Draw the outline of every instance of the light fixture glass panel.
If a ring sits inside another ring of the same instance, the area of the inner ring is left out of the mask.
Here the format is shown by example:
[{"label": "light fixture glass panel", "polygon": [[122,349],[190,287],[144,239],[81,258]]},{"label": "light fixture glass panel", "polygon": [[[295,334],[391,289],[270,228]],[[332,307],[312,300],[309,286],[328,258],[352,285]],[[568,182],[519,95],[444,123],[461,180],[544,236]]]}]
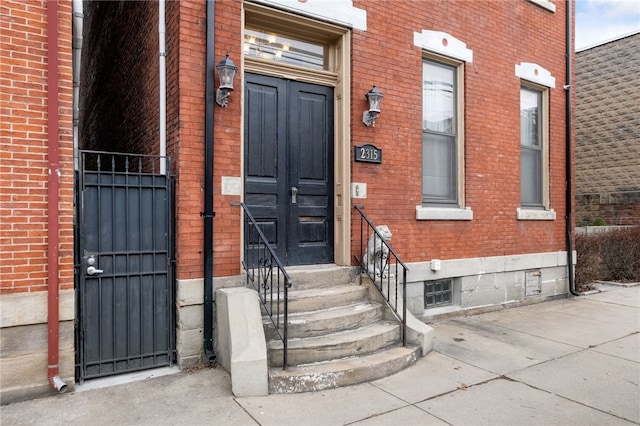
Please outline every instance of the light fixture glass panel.
[{"label": "light fixture glass panel", "polygon": [[327,49],[324,45],[295,39],[271,32],[268,33],[260,30],[246,28],[244,32],[244,56],[255,57],[307,68],[321,70],[326,69],[326,63]]}]

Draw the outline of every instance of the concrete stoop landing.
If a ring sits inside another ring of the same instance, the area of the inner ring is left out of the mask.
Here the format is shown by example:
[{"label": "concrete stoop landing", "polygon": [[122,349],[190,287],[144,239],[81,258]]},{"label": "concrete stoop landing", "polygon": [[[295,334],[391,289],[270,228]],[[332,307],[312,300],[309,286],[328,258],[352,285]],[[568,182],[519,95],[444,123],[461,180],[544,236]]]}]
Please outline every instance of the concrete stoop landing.
[{"label": "concrete stoop landing", "polygon": [[369,292],[377,290],[360,283],[359,277],[353,275],[352,268],[331,265],[287,269],[294,284],[289,290],[288,351],[288,368],[282,369],[283,345],[268,317],[263,318],[268,351],[269,379],[269,393],[293,393],[314,391],[357,384],[379,379],[398,372],[415,363],[422,353],[420,345],[402,346],[401,324],[395,318],[386,305],[378,302]]}]

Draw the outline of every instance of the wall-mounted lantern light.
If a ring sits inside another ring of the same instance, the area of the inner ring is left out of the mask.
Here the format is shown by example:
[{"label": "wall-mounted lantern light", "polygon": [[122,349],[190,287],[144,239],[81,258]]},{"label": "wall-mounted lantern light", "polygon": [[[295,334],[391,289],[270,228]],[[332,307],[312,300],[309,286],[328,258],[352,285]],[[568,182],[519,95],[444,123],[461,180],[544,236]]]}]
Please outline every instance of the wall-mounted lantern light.
[{"label": "wall-mounted lantern light", "polygon": [[363,112],[363,116],[362,121],[367,127],[371,126],[375,126],[375,122],[380,112],[380,105],[383,97],[384,97],[382,93],[374,85],[370,91],[365,95],[368,100],[369,104],[369,109]]},{"label": "wall-mounted lantern light", "polygon": [[229,57],[228,51],[226,54],[226,58],[219,62],[216,68],[219,74],[220,86],[217,90],[216,95],[216,102],[222,107],[226,107],[228,104],[228,99],[230,95],[230,92],[234,90],[234,80],[237,70],[237,68]]}]

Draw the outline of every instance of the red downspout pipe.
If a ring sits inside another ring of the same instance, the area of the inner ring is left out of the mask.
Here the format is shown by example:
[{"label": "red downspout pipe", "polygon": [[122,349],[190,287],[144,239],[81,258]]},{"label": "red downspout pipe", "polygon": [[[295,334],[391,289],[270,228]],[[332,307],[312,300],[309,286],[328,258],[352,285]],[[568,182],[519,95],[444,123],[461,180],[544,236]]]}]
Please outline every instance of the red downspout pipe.
[{"label": "red downspout pipe", "polygon": [[48,225],[47,229],[48,253],[48,312],[47,316],[48,330],[48,383],[59,392],[65,392],[67,388],[66,384],[59,378],[59,269],[58,261],[59,257],[58,249],[59,245],[59,225],[58,221],[59,211],[59,133],[58,122],[59,118],[58,91],[58,1],[46,1],[47,9],[47,77],[48,93],[47,97],[48,113],[48,183],[47,187],[48,205]]}]

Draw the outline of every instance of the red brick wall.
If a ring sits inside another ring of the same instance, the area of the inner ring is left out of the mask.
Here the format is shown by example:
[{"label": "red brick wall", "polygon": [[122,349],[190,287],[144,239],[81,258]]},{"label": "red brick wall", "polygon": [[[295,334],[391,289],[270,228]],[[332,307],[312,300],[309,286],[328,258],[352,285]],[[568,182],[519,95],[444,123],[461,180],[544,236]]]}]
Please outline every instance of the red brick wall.
[{"label": "red brick wall", "polygon": [[[205,84],[206,3],[198,1],[167,2],[168,61],[168,149],[172,151],[179,145],[179,151],[175,155],[177,183],[176,200],[177,278],[182,279],[203,277],[203,245],[204,221],[200,214],[204,209]],[[214,115],[215,162],[214,171],[214,276],[227,276],[239,273],[240,242],[238,232],[240,228],[240,212],[238,207],[231,207],[230,202],[239,198],[220,195],[220,184],[222,176],[240,176],[239,150],[240,144],[240,91],[235,91],[226,109],[215,106]],[[223,59],[227,48],[236,64],[240,63],[240,12],[241,2],[229,0],[216,1],[215,64]],[[241,88],[241,77],[236,77],[236,86]]]},{"label": "red brick wall", "polygon": [[0,294],[43,291],[47,289],[47,187],[49,167],[48,163],[47,84],[47,7],[58,7],[59,115],[59,225],[59,267],[60,289],[73,289],[73,156],[72,123],[71,2],[4,0],[0,8],[0,176]]},{"label": "red brick wall", "polygon": [[[565,250],[565,91],[565,2],[554,2],[557,10],[553,13],[525,0],[501,1],[434,1],[392,2],[354,0],[354,6],[367,10],[367,31],[354,30],[352,34],[351,95],[351,146],[371,142],[384,150],[384,162],[378,165],[351,162],[352,181],[368,183],[368,199],[356,201],[365,205],[367,214],[378,224],[388,223],[394,235],[394,246],[405,261],[420,261],[437,257],[443,259],[545,252]],[[465,71],[465,203],[473,208],[473,221],[416,221],[415,206],[421,204],[421,49],[413,45],[413,33],[424,29],[444,31],[465,42],[475,55]],[[199,214],[203,207],[204,102],[206,11],[204,2],[182,1],[179,5],[170,3],[173,31],[179,34],[179,46],[170,48],[170,62],[180,65],[170,84],[170,94],[177,93],[179,98],[171,108],[180,114],[170,119],[170,145],[179,143],[178,166],[178,278],[202,278],[202,244],[203,222]],[[549,70],[556,79],[556,88],[550,90],[550,203],[557,216],[556,221],[516,221],[516,211],[520,203],[520,142],[519,125],[520,79],[515,76],[515,64],[532,61]],[[241,176],[240,139],[241,114],[240,93],[235,91],[226,110],[215,106],[214,246],[214,276],[239,274],[239,209],[228,204],[238,197],[220,196],[220,176]],[[238,66],[241,60],[241,2],[233,0],[216,1],[215,62],[223,58],[226,50]],[[385,96],[380,117],[374,129],[361,125],[362,111],[367,107],[364,95],[375,83]],[[352,244],[354,253],[359,244],[359,221],[353,216]],[[235,87],[242,88],[241,69]]]},{"label": "red brick wall", "polygon": [[[373,143],[384,150],[382,165],[352,163],[352,181],[368,183],[368,199],[362,201],[369,216],[378,224],[387,223],[394,235],[394,246],[405,261],[419,261],[434,258],[445,259],[565,250],[565,93],[563,89],[565,70],[565,2],[554,2],[558,8],[554,14],[524,0],[504,2],[496,1],[462,1],[394,2],[392,9],[384,2],[356,0],[353,5],[367,10],[367,31],[354,31],[352,50],[352,144]],[[463,41],[473,52],[473,62],[465,65],[465,186],[466,204],[473,208],[473,221],[416,221],[415,206],[421,204],[421,50],[413,45],[413,32],[424,29],[446,32]],[[550,203],[557,215],[556,221],[516,221],[516,211],[520,202],[520,159],[519,108],[520,79],[515,76],[514,67],[521,62],[534,62],[549,70],[556,79],[556,88],[550,90]],[[382,112],[374,130],[360,125],[361,114],[366,107],[364,95],[374,83],[385,95],[382,105]],[[354,221],[353,236],[357,235],[359,225]],[[354,240],[353,251],[359,242]]]}]

